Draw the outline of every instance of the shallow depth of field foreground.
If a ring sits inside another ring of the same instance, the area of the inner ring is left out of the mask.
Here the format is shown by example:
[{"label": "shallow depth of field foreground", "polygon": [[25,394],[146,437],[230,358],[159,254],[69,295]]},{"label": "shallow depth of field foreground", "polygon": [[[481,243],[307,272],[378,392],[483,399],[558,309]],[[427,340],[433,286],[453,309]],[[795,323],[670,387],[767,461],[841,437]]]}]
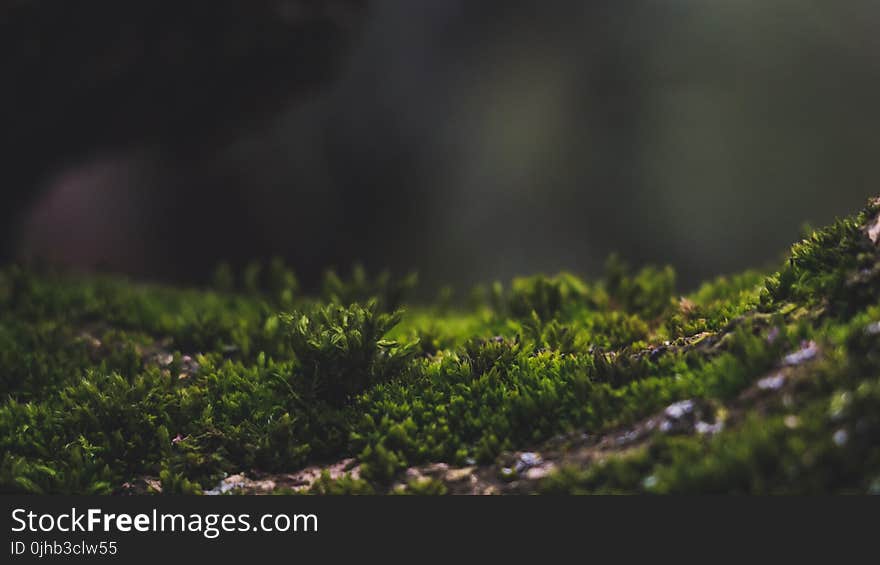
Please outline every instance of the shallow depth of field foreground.
[{"label": "shallow depth of field foreground", "polygon": [[612,257],[599,280],[582,280],[570,274],[525,277],[420,305],[406,302],[415,278],[328,273],[319,296],[302,296],[293,273],[279,261],[238,272],[219,267],[211,289],[178,289],[98,276],[78,277],[13,266],[0,271],[0,491],[43,493],[386,493],[390,494],[595,493],[877,493],[880,486],[880,201],[871,201],[863,211],[810,234],[794,245],[776,273],[749,272],[706,282],[687,297],[676,293],[674,272],[667,268],[630,268]]}]

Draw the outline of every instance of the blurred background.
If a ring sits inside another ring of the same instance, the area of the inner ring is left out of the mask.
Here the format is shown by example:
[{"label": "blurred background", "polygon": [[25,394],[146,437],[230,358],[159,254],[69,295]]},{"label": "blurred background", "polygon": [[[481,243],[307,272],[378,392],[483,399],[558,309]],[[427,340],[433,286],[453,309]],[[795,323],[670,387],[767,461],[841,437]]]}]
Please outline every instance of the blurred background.
[{"label": "blurred background", "polygon": [[[670,263],[676,267],[683,291],[710,276],[774,263],[799,236],[805,221],[818,226],[859,208],[877,189],[877,127],[880,116],[880,4],[870,0],[739,0],[732,2],[669,0],[586,2],[550,1],[372,0],[339,59],[309,52],[320,79],[299,76],[303,61],[281,59],[262,82],[230,74],[209,89],[195,90],[196,81],[182,82],[171,91],[197,109],[223,99],[207,120],[169,120],[158,135],[126,120],[142,111],[149,118],[164,111],[162,105],[104,88],[100,103],[89,107],[87,122],[70,122],[67,115],[45,119],[35,143],[8,147],[11,160],[31,163],[26,202],[17,205],[14,252],[80,268],[109,270],[157,280],[202,282],[221,259],[239,266],[254,258],[285,257],[308,287],[330,266],[345,271],[358,260],[369,269],[419,270],[423,287],[458,286],[562,269],[593,277],[613,250],[632,263]],[[284,89],[281,103],[265,104],[262,97],[286,74],[316,87]],[[89,134],[106,121],[125,126],[100,139]],[[43,140],[54,136],[61,122],[67,136],[47,154]],[[274,2],[271,14],[289,18],[292,2]],[[204,17],[195,28],[212,27],[212,3],[202,3]],[[66,97],[65,87],[55,87],[45,105]],[[28,125],[47,115],[37,103]],[[147,79],[167,83],[162,66]],[[37,75],[54,72],[39,57]],[[256,107],[259,119],[238,120]],[[112,16],[99,25],[116,30]],[[198,58],[186,71],[198,76]],[[161,16],[152,24],[164,30]]]}]

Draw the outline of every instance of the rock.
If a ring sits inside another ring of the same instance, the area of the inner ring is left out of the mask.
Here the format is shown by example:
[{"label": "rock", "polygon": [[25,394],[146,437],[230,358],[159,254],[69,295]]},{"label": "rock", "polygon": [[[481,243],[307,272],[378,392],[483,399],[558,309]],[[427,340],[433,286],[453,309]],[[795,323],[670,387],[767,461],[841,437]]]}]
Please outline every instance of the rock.
[{"label": "rock", "polygon": [[181,359],[181,367],[183,372],[189,375],[194,375],[199,371],[200,367],[199,363],[192,357],[188,355],[184,355]]},{"label": "rock", "polygon": [[165,353],[161,352],[159,353],[155,353],[149,360],[161,367],[166,367],[170,365],[173,361],[173,355],[170,353]]},{"label": "rock", "polygon": [[557,468],[552,462],[545,462],[540,465],[533,467],[527,470],[524,477],[531,480],[539,480],[544,478]]},{"label": "rock", "polygon": [[424,474],[435,476],[441,475],[447,472],[450,466],[446,463],[439,462],[441,463],[435,463],[428,465],[422,469]]},{"label": "rock", "polygon": [[462,468],[452,469],[447,471],[443,479],[448,482],[458,482],[468,478],[472,476],[476,468],[472,466]]},{"label": "rock", "polygon": [[224,494],[230,491],[244,486],[246,478],[241,474],[237,474],[225,478],[212,489],[204,491],[204,494],[208,496],[214,496]]},{"label": "rock", "polygon": [[723,423],[708,421],[713,419],[711,409],[707,406],[692,400],[683,400],[670,405],[664,410],[662,419],[657,427],[656,421],[650,423],[649,428],[656,426],[661,432],[675,434],[695,432],[701,434],[715,434],[723,429]]},{"label": "rock", "polygon": [[669,405],[664,411],[662,420],[659,425],[659,430],[664,433],[684,433],[689,432],[694,424],[694,413],[695,405],[692,400],[684,400]]},{"label": "rock", "polygon": [[695,428],[696,432],[702,435],[713,435],[723,430],[723,422],[716,422],[712,424],[702,421],[696,422]]},{"label": "rock", "polygon": [[783,364],[789,366],[799,365],[805,362],[813,359],[818,355],[819,351],[817,344],[813,341],[809,341],[801,344],[801,349],[787,355],[783,359]]},{"label": "rock", "polygon": [[642,433],[638,430],[630,430],[618,436],[614,439],[614,443],[619,446],[621,446],[636,441],[642,437]]},{"label": "rock", "polygon": [[777,390],[781,388],[784,384],[785,380],[785,376],[781,373],[776,374],[762,379],[757,382],[757,387],[761,390]]},{"label": "rock", "polygon": [[407,481],[411,481],[420,479],[424,477],[420,469],[413,467],[406,469],[405,476]]},{"label": "rock", "polygon": [[515,464],[515,469],[518,474],[521,474],[530,469],[542,463],[542,459],[539,454],[531,452],[524,452],[519,455]]},{"label": "rock", "polygon": [[692,413],[694,409],[694,402],[691,400],[684,400],[672,404],[667,407],[664,412],[668,419],[679,420]]},{"label": "rock", "polygon": [[667,346],[661,345],[651,350],[649,357],[649,361],[657,361],[667,350]]},{"label": "rock", "polygon": [[222,495],[235,490],[241,490],[245,491],[249,494],[266,494],[270,493],[276,489],[276,481],[270,478],[262,479],[251,479],[242,474],[236,474],[223,479],[217,486],[210,490],[204,491],[204,494],[210,496]]}]

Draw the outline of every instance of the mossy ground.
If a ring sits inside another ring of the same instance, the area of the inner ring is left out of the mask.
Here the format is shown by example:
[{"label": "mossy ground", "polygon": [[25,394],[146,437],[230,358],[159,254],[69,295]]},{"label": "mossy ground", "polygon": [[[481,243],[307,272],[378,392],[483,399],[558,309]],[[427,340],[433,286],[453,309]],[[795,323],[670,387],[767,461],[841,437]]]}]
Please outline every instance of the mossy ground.
[{"label": "mossy ground", "polygon": [[602,278],[589,282],[569,274],[525,278],[474,290],[458,305],[444,292],[434,304],[403,306],[415,279],[371,278],[358,268],[347,280],[329,273],[319,297],[302,296],[293,273],[278,261],[239,272],[220,267],[210,289],[177,289],[100,276],[81,277],[13,266],[0,270],[0,491],[37,493],[196,492],[224,490],[331,493],[545,492],[550,493],[633,492],[717,493],[880,492],[880,249],[876,246],[878,205],[873,201],[859,214],[807,235],[776,273],[748,272],[711,281],[684,297],[677,294],[672,269],[649,267],[634,271],[612,257]]}]

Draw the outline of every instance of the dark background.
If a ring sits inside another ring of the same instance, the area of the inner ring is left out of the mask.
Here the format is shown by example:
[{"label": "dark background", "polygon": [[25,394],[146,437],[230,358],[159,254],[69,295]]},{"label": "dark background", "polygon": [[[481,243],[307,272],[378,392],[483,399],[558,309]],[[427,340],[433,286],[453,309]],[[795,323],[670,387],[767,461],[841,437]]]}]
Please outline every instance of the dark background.
[{"label": "dark background", "polygon": [[[346,269],[360,259],[370,269],[419,270],[424,286],[459,285],[564,269],[595,276],[609,252],[616,251],[632,262],[672,263],[684,289],[709,276],[773,263],[799,235],[805,221],[819,226],[856,209],[877,190],[877,120],[880,115],[880,6],[873,1],[750,0],[707,2],[699,0],[571,1],[374,0],[343,33],[315,33],[323,24],[274,26],[291,6],[359,2],[177,2],[150,14],[69,13],[55,29],[36,19],[19,26],[22,37],[40,36],[68,59],[38,55],[18,64],[18,72],[39,80],[18,82],[18,96],[2,102],[30,143],[6,137],[7,170],[28,170],[6,175],[6,188],[29,196],[16,201],[15,252],[72,266],[123,272],[150,279],[201,283],[220,259],[242,264],[253,258],[286,256],[308,287],[330,266]],[[75,77],[82,62],[121,52],[117,42],[144,32],[161,38],[172,26],[181,42],[145,67],[123,57],[114,68],[135,69],[122,89],[116,75],[97,75],[96,86],[71,103],[69,82],[49,80],[63,69]],[[22,0],[18,4],[54,10],[53,2]],[[234,36],[246,56],[225,51]],[[291,48],[285,37],[318,38]],[[97,37],[91,50],[79,55],[86,37]],[[118,34],[120,18],[138,30]],[[265,42],[268,27],[281,43]],[[80,35],[57,31],[81,25]],[[41,99],[26,90],[38,82]]]}]

